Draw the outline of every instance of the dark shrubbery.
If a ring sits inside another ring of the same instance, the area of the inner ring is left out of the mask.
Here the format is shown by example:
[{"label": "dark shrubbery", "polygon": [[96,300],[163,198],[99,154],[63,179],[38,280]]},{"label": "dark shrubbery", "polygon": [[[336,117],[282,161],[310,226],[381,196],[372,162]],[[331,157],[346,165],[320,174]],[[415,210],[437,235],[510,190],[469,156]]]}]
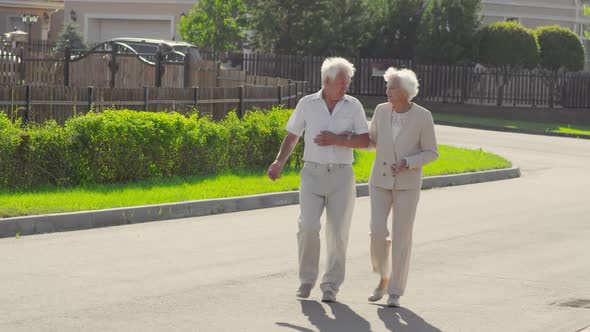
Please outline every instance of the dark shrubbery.
[{"label": "dark shrubbery", "polygon": [[570,71],[578,71],[583,69],[584,65],[584,49],[581,39],[572,30],[555,25],[553,26],[543,26],[536,29],[535,32],[537,36],[540,48],[540,64],[542,68],[553,70],[566,69]]},{"label": "dark shrubbery", "polygon": [[480,30],[476,38],[476,48],[477,60],[484,65],[497,66],[509,66],[512,68],[534,68],[539,62],[539,45],[534,32],[515,22],[497,22],[484,27]]},{"label": "dark shrubbery", "polygon": [[[285,126],[291,111],[275,108],[268,111],[248,112],[241,121],[233,112],[222,122],[215,122],[206,117],[200,117],[196,114],[186,117],[176,113],[158,113],[123,110],[92,113],[68,120],[62,128],[54,122],[20,128],[20,123],[13,124],[4,114],[0,112],[0,188],[21,189],[49,185],[73,185],[119,183],[151,178],[213,174],[229,170],[266,167],[275,157],[285,133]],[[300,164],[303,150],[300,143],[291,158],[292,165]]]}]

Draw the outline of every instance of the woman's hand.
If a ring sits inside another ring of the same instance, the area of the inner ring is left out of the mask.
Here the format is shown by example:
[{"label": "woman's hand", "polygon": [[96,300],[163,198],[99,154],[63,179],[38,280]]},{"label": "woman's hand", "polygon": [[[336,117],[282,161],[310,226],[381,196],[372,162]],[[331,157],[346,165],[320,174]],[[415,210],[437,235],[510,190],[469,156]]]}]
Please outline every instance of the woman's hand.
[{"label": "woman's hand", "polygon": [[392,172],[394,176],[398,175],[399,173],[408,168],[408,165],[406,160],[405,158],[398,164],[392,164],[391,167]]}]

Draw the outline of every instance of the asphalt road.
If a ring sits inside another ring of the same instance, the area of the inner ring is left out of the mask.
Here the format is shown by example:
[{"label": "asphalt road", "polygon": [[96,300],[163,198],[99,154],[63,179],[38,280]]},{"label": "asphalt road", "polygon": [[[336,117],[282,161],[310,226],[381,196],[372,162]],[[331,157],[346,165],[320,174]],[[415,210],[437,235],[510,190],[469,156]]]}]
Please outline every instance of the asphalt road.
[{"label": "asphalt road", "polygon": [[422,191],[414,234],[413,256],[406,295],[401,298],[403,308],[395,309],[368,303],[366,297],[377,282],[377,276],[371,273],[368,250],[369,198],[357,198],[348,252],[347,278],[338,297],[339,303],[327,304],[319,302],[321,294],[316,287],[307,301],[296,300],[296,221],[299,207],[291,206],[196,218],[69,232],[0,239],[0,331],[384,331],[590,331],[590,308],[576,308],[557,305],[569,300],[590,298],[590,175],[590,140],[538,136],[436,126],[439,143],[480,148],[503,155],[521,167],[522,177],[517,179]]}]

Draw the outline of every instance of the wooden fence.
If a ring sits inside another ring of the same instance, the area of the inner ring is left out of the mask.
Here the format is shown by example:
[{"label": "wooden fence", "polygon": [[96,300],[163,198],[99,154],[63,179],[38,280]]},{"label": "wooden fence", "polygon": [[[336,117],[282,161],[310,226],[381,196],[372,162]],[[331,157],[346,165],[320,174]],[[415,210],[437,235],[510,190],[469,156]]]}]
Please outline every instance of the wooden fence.
[{"label": "wooden fence", "polygon": [[0,68],[2,75],[0,79],[0,85],[20,84],[38,86],[82,86],[134,88],[139,87],[184,87],[201,86],[214,87],[219,86],[217,79],[219,68],[215,61],[207,60],[197,60],[187,56],[184,62],[166,62],[162,57],[154,56],[155,61],[150,61],[141,55],[133,54],[122,54],[117,52],[115,45],[112,50],[105,51],[97,49],[86,52],[82,52],[66,49],[65,53],[49,52],[41,50],[26,48],[14,48],[11,53],[5,52],[0,53]]},{"label": "wooden fence", "polygon": [[[454,66],[417,64],[409,60],[375,58],[369,59],[356,58],[351,60],[357,69],[350,86],[350,93],[357,95],[368,95],[385,96],[385,83],[382,76],[387,67],[409,68],[416,72],[421,85],[417,100],[436,101],[440,102],[541,107],[552,106],[552,100],[556,106],[575,108],[590,108],[590,72],[569,72],[559,75],[552,84],[550,74],[541,70],[523,70],[509,73],[506,83],[502,84],[501,71],[495,68],[485,68],[481,66],[468,66],[460,65]],[[310,56],[244,54],[241,67],[249,74],[282,77],[309,82],[307,92],[313,92],[321,89],[321,67],[324,57]],[[549,97],[553,94],[554,98]]]},{"label": "wooden fence", "polygon": [[4,111],[13,120],[21,118],[25,123],[29,121],[39,123],[52,119],[62,124],[70,117],[86,113],[90,110],[101,111],[107,108],[121,108],[151,111],[174,111],[185,114],[195,110],[202,114],[211,114],[215,120],[223,119],[228,112],[235,109],[241,117],[246,110],[257,108],[263,109],[278,105],[283,105],[287,107],[294,107],[299,99],[304,96],[307,88],[305,82],[278,80],[274,78],[250,78],[250,81],[262,80],[270,82],[275,81],[285,85],[267,86],[246,84],[242,86],[228,87],[159,88],[155,87],[129,88],[64,87],[60,86],[0,86],[0,111]]},{"label": "wooden fence", "polygon": [[[245,80],[246,74],[264,77],[280,77],[309,83],[307,92],[315,92],[321,88],[320,70],[324,57],[309,56],[244,54],[241,61],[243,71],[223,72],[214,61],[196,61],[187,56],[184,63],[166,62],[157,57],[150,57],[154,62],[133,54],[118,54],[115,47],[110,51],[95,50],[81,53],[72,51],[65,55],[45,52],[41,47],[24,47],[9,53],[0,53],[0,85],[27,84],[38,86],[56,85],[133,88],[154,87],[182,88],[199,87],[237,87]],[[540,70],[512,72],[502,85],[502,73],[497,69],[478,66],[453,66],[417,64],[411,61],[381,58],[354,58],[353,62],[357,70],[350,86],[350,93],[357,95],[369,95],[384,96],[385,84],[382,75],[387,67],[410,68],[418,75],[421,86],[417,100],[488,105],[507,105],[512,106],[590,108],[590,72],[564,72],[552,82],[549,74]],[[250,83],[266,85],[271,83]]]},{"label": "wooden fence", "polygon": [[242,70],[221,70],[216,62],[191,59],[188,55],[183,62],[167,62],[157,55],[153,63],[136,54],[119,54],[116,49],[104,51],[76,52],[68,49],[64,54],[51,54],[23,48],[15,54],[0,56],[0,67],[7,78],[0,82],[0,111],[4,111],[12,118],[21,118],[26,122],[31,121],[39,123],[51,119],[63,124],[70,117],[93,110],[101,111],[105,108],[124,108],[153,111],[174,111],[186,113],[196,108],[199,112],[211,114],[215,119],[222,119],[231,109],[236,109],[240,115],[246,110],[254,107],[265,108],[281,104],[292,108],[307,89],[306,83],[280,78],[248,75]]},{"label": "wooden fence", "polygon": [[10,52],[0,50],[0,85],[6,85],[17,84],[19,81],[20,61],[19,57],[15,54]]}]

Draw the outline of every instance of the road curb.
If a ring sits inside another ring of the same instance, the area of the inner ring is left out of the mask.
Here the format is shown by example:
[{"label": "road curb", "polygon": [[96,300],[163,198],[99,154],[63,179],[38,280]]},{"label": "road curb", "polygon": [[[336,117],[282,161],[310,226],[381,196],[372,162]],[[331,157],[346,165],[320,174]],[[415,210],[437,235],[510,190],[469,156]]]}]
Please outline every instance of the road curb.
[{"label": "road curb", "polygon": [[[237,197],[192,201],[101,210],[5,218],[0,219],[0,238],[13,237],[17,235],[28,235],[89,229],[94,228],[131,224],[225,213],[298,204],[299,200],[299,191],[284,192]],[[517,166],[511,168],[487,171],[429,177],[423,179],[422,189],[427,189],[492,181],[515,178],[520,176],[520,170]],[[357,197],[368,196],[368,184],[357,184]]]},{"label": "road curb", "polygon": [[433,122],[438,125],[450,126],[457,127],[475,129],[487,130],[505,132],[509,132],[526,134],[547,136],[566,137],[571,138],[590,139],[590,135],[578,134],[565,133],[549,132],[540,132],[532,130],[524,129],[513,128],[509,128],[494,126],[476,124],[456,122],[437,120]]}]

